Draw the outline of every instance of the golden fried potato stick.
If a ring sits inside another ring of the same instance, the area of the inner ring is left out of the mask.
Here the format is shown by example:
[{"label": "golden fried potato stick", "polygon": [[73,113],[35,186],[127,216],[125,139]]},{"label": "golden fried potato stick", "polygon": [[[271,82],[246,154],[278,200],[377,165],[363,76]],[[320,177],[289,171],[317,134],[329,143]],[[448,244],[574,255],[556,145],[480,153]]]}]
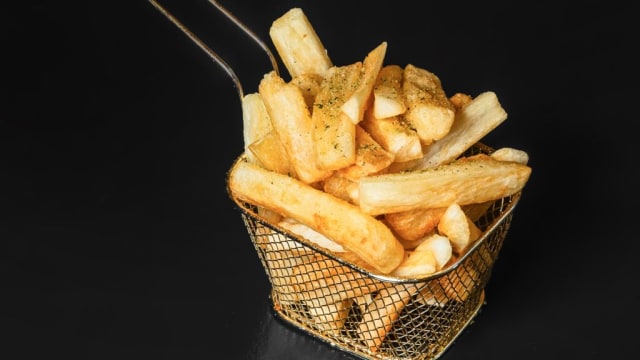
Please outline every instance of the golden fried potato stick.
[{"label": "golden fried potato stick", "polygon": [[425,69],[409,64],[404,67],[402,88],[407,109],[404,115],[417,131],[423,145],[429,145],[433,142],[442,138],[448,133],[454,121],[455,113],[455,109],[453,105],[447,97],[440,80],[436,75]]},{"label": "golden fried potato stick", "polygon": [[358,207],[315,188],[303,182],[288,176],[269,171],[254,164],[239,159],[233,166],[229,173],[227,182],[231,193],[239,199],[271,210],[300,222],[323,234],[348,250],[355,253],[364,261],[383,274],[388,274],[400,264],[404,257],[404,248],[387,226],[377,219],[365,213]]},{"label": "golden fried potato stick", "polygon": [[350,180],[350,179],[336,171],[327,178],[322,181],[322,185],[323,191],[336,197],[356,205],[358,204],[358,185],[357,181]]},{"label": "golden fried potato stick", "polygon": [[369,294],[379,290],[387,286],[382,282],[373,280],[366,275],[341,264],[334,260],[324,257],[318,256],[316,261],[303,263],[296,266],[291,269],[291,275],[287,280],[299,299],[309,302],[314,302],[317,306],[321,306],[333,303],[348,298],[354,298]]},{"label": "golden fried potato stick", "polygon": [[453,249],[452,244],[449,238],[434,232],[425,237],[423,241],[414,249],[414,252],[427,251],[432,252],[436,261],[436,270],[442,270],[449,262],[453,255]]},{"label": "golden fried potato stick", "polygon": [[279,55],[292,78],[305,74],[314,74],[324,78],[327,70],[333,65],[328,53],[308,18],[301,8],[293,8],[272,22],[269,33],[272,41]]},{"label": "golden fried potato stick", "polygon": [[361,177],[376,173],[381,171],[388,167],[394,160],[394,155],[386,150],[375,141],[368,132],[358,125],[355,126],[356,134],[356,156],[355,161],[352,165],[336,170],[337,173],[353,181],[357,181]]},{"label": "golden fried potato stick", "polygon": [[413,279],[417,279],[434,273],[437,269],[437,261],[434,253],[430,250],[417,251],[413,250],[414,251],[406,251],[404,261],[395,269],[390,273],[394,276]]},{"label": "golden fried potato stick", "polygon": [[283,174],[296,174],[288,156],[285,148],[275,132],[272,130],[248,146],[249,152],[258,162],[261,165],[266,169]]},{"label": "golden fried potato stick", "polygon": [[381,290],[369,305],[360,322],[357,329],[358,336],[373,353],[377,353],[381,344],[404,308],[411,298],[413,294],[417,292],[422,284],[408,283],[406,284],[392,284]]},{"label": "golden fried potato stick", "polygon": [[340,335],[348,316],[353,301],[349,299],[345,299],[324,305],[319,305],[314,301],[304,301],[312,318],[313,324],[322,332],[334,335]]},{"label": "golden fried potato stick", "polygon": [[406,107],[403,96],[402,88],[403,68],[398,65],[386,65],[381,68],[375,83],[373,91],[374,96],[373,109],[372,113],[376,118],[381,119],[397,116],[405,113]]},{"label": "golden fried potato stick", "polygon": [[503,147],[496,150],[489,155],[493,158],[502,161],[510,161],[519,163],[524,165],[528,164],[529,158],[528,153],[522,150],[507,147]]},{"label": "golden fried potato stick", "polygon": [[373,100],[373,89],[385,57],[387,46],[387,42],[383,42],[365,56],[363,63],[362,70],[359,78],[358,85],[350,96],[341,107],[342,110],[354,124],[358,124],[363,118],[365,110],[370,106]]},{"label": "golden fried potato stick", "polygon": [[327,72],[327,76],[321,84],[314,103],[311,115],[312,127],[312,139],[318,155],[318,163],[325,170],[333,171],[354,164],[356,156],[356,136],[355,124],[341,111],[341,106],[352,91],[353,87],[359,80],[362,63],[358,62],[345,66],[333,67]]},{"label": "golden fried potato stick", "polygon": [[417,132],[411,127],[409,123],[399,116],[394,116],[386,118],[377,118],[370,109],[365,112],[364,119],[358,124],[371,135],[373,139],[389,152],[394,153],[394,162],[405,162],[422,158],[423,154],[421,142]]},{"label": "golden fried potato stick", "polygon": [[321,168],[318,163],[318,156],[312,136],[313,125],[310,114],[300,89],[291,83],[287,83],[273,71],[264,75],[259,85],[259,91],[270,117],[273,128],[284,147],[297,177],[305,183],[314,183],[328,176],[330,172]]},{"label": "golden fried potato stick", "polygon": [[451,243],[454,252],[459,255],[463,254],[466,249],[482,235],[482,231],[474,224],[472,220],[467,217],[465,212],[459,204],[454,203],[448,207],[441,217],[437,227],[439,234],[446,236]]},{"label": "golden fried potato stick", "polygon": [[292,219],[286,218],[277,223],[279,226],[288,230],[299,237],[303,238],[316,245],[335,253],[340,253],[345,251],[343,247],[322,234],[307,226]]},{"label": "golden fried potato stick", "polygon": [[410,242],[420,240],[426,235],[436,229],[441,216],[445,212],[446,208],[427,208],[425,209],[416,209],[405,211],[384,214],[385,223],[403,240]]},{"label": "golden fried potato stick", "polygon": [[259,93],[246,94],[242,99],[243,131],[243,136],[245,155],[249,161],[254,162],[259,161],[249,149],[250,145],[259,140],[272,131],[271,120]]},{"label": "golden fried potato stick", "polygon": [[321,84],[323,79],[319,75],[313,74],[302,74],[290,80],[290,83],[298,87],[303,95],[306,104],[310,112],[314,111],[313,110],[313,106],[316,97],[320,89]]},{"label": "golden fried potato stick", "polygon": [[487,155],[480,154],[437,167],[417,171],[367,176],[359,179],[359,206],[366,213],[373,215],[427,208],[447,207],[454,203],[465,205],[499,199],[516,193],[521,190],[528,180],[532,170],[529,166],[513,162],[505,162],[494,159]]}]

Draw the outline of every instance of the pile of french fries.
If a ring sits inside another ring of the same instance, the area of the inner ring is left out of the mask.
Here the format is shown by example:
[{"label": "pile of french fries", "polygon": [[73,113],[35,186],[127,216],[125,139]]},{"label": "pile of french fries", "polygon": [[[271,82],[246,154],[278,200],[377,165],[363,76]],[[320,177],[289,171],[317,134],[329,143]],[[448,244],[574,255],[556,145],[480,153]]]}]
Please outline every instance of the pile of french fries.
[{"label": "pile of french fries", "polygon": [[[421,277],[441,269],[456,255],[460,255],[483,234],[473,223],[490,202],[521,191],[530,176],[527,152],[512,148],[501,148],[492,153],[461,157],[462,154],[505,120],[508,116],[493,92],[484,92],[475,97],[460,92],[448,98],[437,75],[414,65],[384,65],[387,42],[382,42],[361,61],[342,66],[333,65],[326,49],[302,9],[293,8],[272,23],[270,37],[291,78],[288,82],[274,70],[264,75],[257,92],[245,95],[243,102],[243,123],[246,160],[235,165],[228,177],[229,188],[234,196],[260,207],[272,222],[296,221],[298,234],[313,241],[323,234],[323,245],[354,253],[377,272],[405,277]],[[433,240],[445,237],[448,242]]]},{"label": "pile of french fries", "polygon": [[[528,153],[514,148],[500,148],[488,154],[463,155],[508,117],[494,92],[488,91],[475,96],[459,93],[448,96],[434,73],[412,64],[402,66],[384,63],[388,43],[382,42],[360,61],[345,65],[335,65],[309,20],[300,8],[293,8],[271,23],[270,37],[291,78],[286,80],[274,70],[265,74],[257,92],[245,95],[243,101],[244,151],[242,160],[236,162],[228,174],[228,185],[232,195],[257,207],[259,214],[271,224],[372,272],[403,279],[419,279],[444,269],[465,253],[484,232],[474,223],[494,201],[521,191],[529,179]],[[372,300],[364,311],[369,316],[407,299],[411,292],[406,288],[390,297],[380,296],[391,289],[376,289],[380,301]],[[363,330],[373,350],[378,346],[389,324],[385,323],[382,329]],[[344,299],[333,299],[322,305],[338,307]]]}]

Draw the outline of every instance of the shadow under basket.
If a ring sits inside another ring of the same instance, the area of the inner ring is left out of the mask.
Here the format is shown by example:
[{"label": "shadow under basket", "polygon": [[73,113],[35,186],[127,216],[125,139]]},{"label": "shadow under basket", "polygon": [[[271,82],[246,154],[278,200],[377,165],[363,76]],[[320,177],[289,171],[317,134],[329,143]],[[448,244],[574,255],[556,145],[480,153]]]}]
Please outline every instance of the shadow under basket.
[{"label": "shadow under basket", "polygon": [[[362,268],[332,252],[271,223],[260,215],[257,208],[236,198],[228,192],[240,211],[250,238],[271,284],[270,298],[276,315],[300,330],[354,356],[366,359],[437,359],[452,345],[455,340],[472,321],[484,303],[484,290],[511,223],[513,210],[521,196],[521,192],[492,202],[474,222],[484,233],[467,251],[444,269],[429,276],[417,279],[403,279],[374,273]],[[466,155],[480,152],[490,153],[493,149],[478,143]]]}]

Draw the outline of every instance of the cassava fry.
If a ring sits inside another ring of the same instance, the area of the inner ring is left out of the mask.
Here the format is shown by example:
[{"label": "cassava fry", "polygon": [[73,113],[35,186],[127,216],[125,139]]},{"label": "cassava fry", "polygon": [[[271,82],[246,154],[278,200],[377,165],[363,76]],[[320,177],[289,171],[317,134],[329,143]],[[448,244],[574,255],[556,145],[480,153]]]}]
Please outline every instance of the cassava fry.
[{"label": "cassava fry", "polygon": [[356,205],[358,204],[358,183],[342,175],[338,172],[335,172],[327,178],[323,180],[322,184],[323,188],[323,191],[336,197]]},{"label": "cassava fry", "polygon": [[382,42],[365,57],[361,73],[359,78],[358,85],[351,95],[341,107],[343,111],[354,124],[358,124],[363,118],[365,109],[369,107],[373,99],[372,94],[374,86],[385,57],[387,46],[387,42]]},{"label": "cassava fry", "polygon": [[421,142],[415,130],[400,116],[396,116],[385,118],[377,118],[370,110],[365,113],[365,118],[358,124],[364,129],[385,149],[394,154],[394,162],[405,162],[422,158],[423,154]]},{"label": "cassava fry", "polygon": [[249,153],[266,169],[283,174],[294,174],[294,170],[288,156],[285,148],[275,132],[272,130],[260,138],[249,145]]},{"label": "cassava fry", "polygon": [[317,95],[320,90],[320,88],[323,78],[316,74],[300,74],[289,82],[299,88],[302,94],[306,104],[310,111],[311,112]]},{"label": "cassava fry", "polygon": [[288,176],[275,173],[241,160],[235,163],[228,176],[229,190],[240,199],[267,208],[298,221],[321,233],[356,254],[381,273],[387,274],[400,264],[404,257],[404,248],[387,226],[373,217],[361,211],[359,207],[342,200]]},{"label": "cassava fry", "polygon": [[381,290],[367,308],[357,329],[359,337],[373,353],[377,353],[388,332],[390,331],[394,323],[399,317],[403,309],[410,300],[412,295],[417,292],[421,284],[408,283],[404,284],[391,285]]},{"label": "cassava fry", "polygon": [[490,156],[495,159],[502,161],[510,161],[515,162],[526,165],[528,163],[529,159],[528,153],[522,150],[506,147],[498,149],[491,153]]},{"label": "cassava fry", "polygon": [[306,262],[297,265],[289,269],[289,273],[284,280],[287,284],[287,290],[294,291],[298,299],[313,303],[317,306],[322,306],[334,303],[349,298],[354,298],[366,295],[379,290],[387,286],[382,282],[373,280],[367,276],[335,261],[318,255],[314,261]]},{"label": "cassava fry", "polygon": [[417,279],[434,273],[437,269],[437,261],[434,254],[431,250],[415,251],[405,251],[405,259],[397,268],[393,270],[392,275],[399,277]]},{"label": "cassava fry", "polygon": [[272,41],[280,57],[292,78],[305,74],[313,74],[324,77],[328,69],[333,65],[324,46],[319,37],[303,10],[299,8],[292,8],[280,17],[273,21],[269,33]]},{"label": "cassava fry", "polygon": [[435,257],[436,263],[436,270],[440,270],[443,269],[452,257],[453,252],[453,248],[450,239],[445,236],[436,233],[432,233],[424,238],[424,240],[415,248],[414,252],[427,251],[431,251]]},{"label": "cassava fry", "polygon": [[471,244],[481,236],[481,230],[468,218],[460,205],[454,203],[449,206],[441,217],[438,226],[438,232],[448,238],[455,253],[459,255],[463,253]]},{"label": "cassava fry", "polygon": [[477,155],[434,168],[418,171],[377,175],[364,177],[359,180],[359,206],[366,213],[374,215],[424,208],[446,207],[454,203],[463,205],[494,200],[511,195],[521,190],[527,182],[532,169],[526,165],[510,162],[504,162],[496,160],[486,155]]},{"label": "cassava fry", "polygon": [[388,167],[394,160],[394,155],[383,148],[371,137],[369,133],[358,125],[355,126],[356,134],[356,157],[353,165],[336,170],[337,173],[353,181],[357,181],[361,177],[376,173],[381,171]]},{"label": "cassava fry", "polygon": [[242,100],[243,132],[243,137],[245,154],[248,160],[252,162],[259,161],[249,149],[250,145],[259,140],[272,131],[272,127],[268,112],[267,111],[259,93],[251,93],[244,96]]},{"label": "cassava fry", "polygon": [[453,105],[447,97],[439,78],[431,72],[425,69],[409,64],[404,67],[402,88],[407,107],[405,117],[413,126],[416,130],[420,138],[423,145],[430,145],[433,141],[438,140],[445,136],[449,131],[453,123],[455,114],[455,109]]},{"label": "cassava fry", "polygon": [[300,89],[293,84],[287,83],[272,70],[264,76],[259,85],[259,92],[263,99],[266,108],[270,116],[273,128],[284,147],[297,177],[305,183],[311,183],[316,182],[328,176],[330,172],[320,168],[318,164],[318,157],[312,135],[313,126],[310,114]]},{"label": "cassava fry", "polygon": [[397,65],[386,65],[381,68],[375,83],[373,92],[374,96],[373,108],[372,115],[379,119],[387,118],[403,114],[406,110],[406,106],[403,97],[402,86],[403,68]]},{"label": "cassava fry", "polygon": [[313,322],[322,332],[334,335],[339,335],[343,328],[344,324],[347,319],[353,300],[347,299],[324,305],[317,305],[312,301],[305,302],[312,317]]},{"label": "cassava fry", "polygon": [[436,229],[441,216],[445,212],[446,208],[427,208],[425,209],[415,209],[411,210],[385,214],[384,217],[385,222],[401,239],[408,241],[414,241],[422,239],[427,234]]},{"label": "cassava fry", "polygon": [[341,106],[352,91],[352,87],[359,81],[361,63],[357,62],[350,65],[338,67],[332,67],[328,72],[327,76],[321,84],[320,88],[315,100],[311,117],[313,125],[312,132],[312,139],[318,155],[318,163],[322,168],[330,171],[339,169],[354,164],[356,156],[356,133],[355,124],[341,111]]},{"label": "cassava fry", "polygon": [[284,219],[278,223],[278,225],[307,240],[314,244],[333,252],[338,252],[338,253],[346,251],[342,246],[327,238],[322,234],[307,226],[292,219]]}]

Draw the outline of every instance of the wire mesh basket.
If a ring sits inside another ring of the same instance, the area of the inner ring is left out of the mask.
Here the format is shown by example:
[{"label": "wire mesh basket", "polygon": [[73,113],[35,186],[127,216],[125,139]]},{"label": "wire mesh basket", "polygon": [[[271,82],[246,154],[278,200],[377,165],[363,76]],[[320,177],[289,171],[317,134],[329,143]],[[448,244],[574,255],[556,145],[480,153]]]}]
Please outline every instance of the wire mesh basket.
[{"label": "wire mesh basket", "polygon": [[[441,356],[472,321],[484,303],[484,290],[511,223],[512,212],[520,197],[520,193],[494,201],[475,222],[484,233],[466,253],[444,269],[430,276],[418,279],[402,279],[373,273],[268,221],[258,213],[257,208],[236,198],[229,192],[239,209],[251,240],[271,284],[270,298],[275,312],[280,318],[306,333],[350,354],[367,359],[435,359]],[[478,143],[469,153],[489,152],[493,149]]]}]

